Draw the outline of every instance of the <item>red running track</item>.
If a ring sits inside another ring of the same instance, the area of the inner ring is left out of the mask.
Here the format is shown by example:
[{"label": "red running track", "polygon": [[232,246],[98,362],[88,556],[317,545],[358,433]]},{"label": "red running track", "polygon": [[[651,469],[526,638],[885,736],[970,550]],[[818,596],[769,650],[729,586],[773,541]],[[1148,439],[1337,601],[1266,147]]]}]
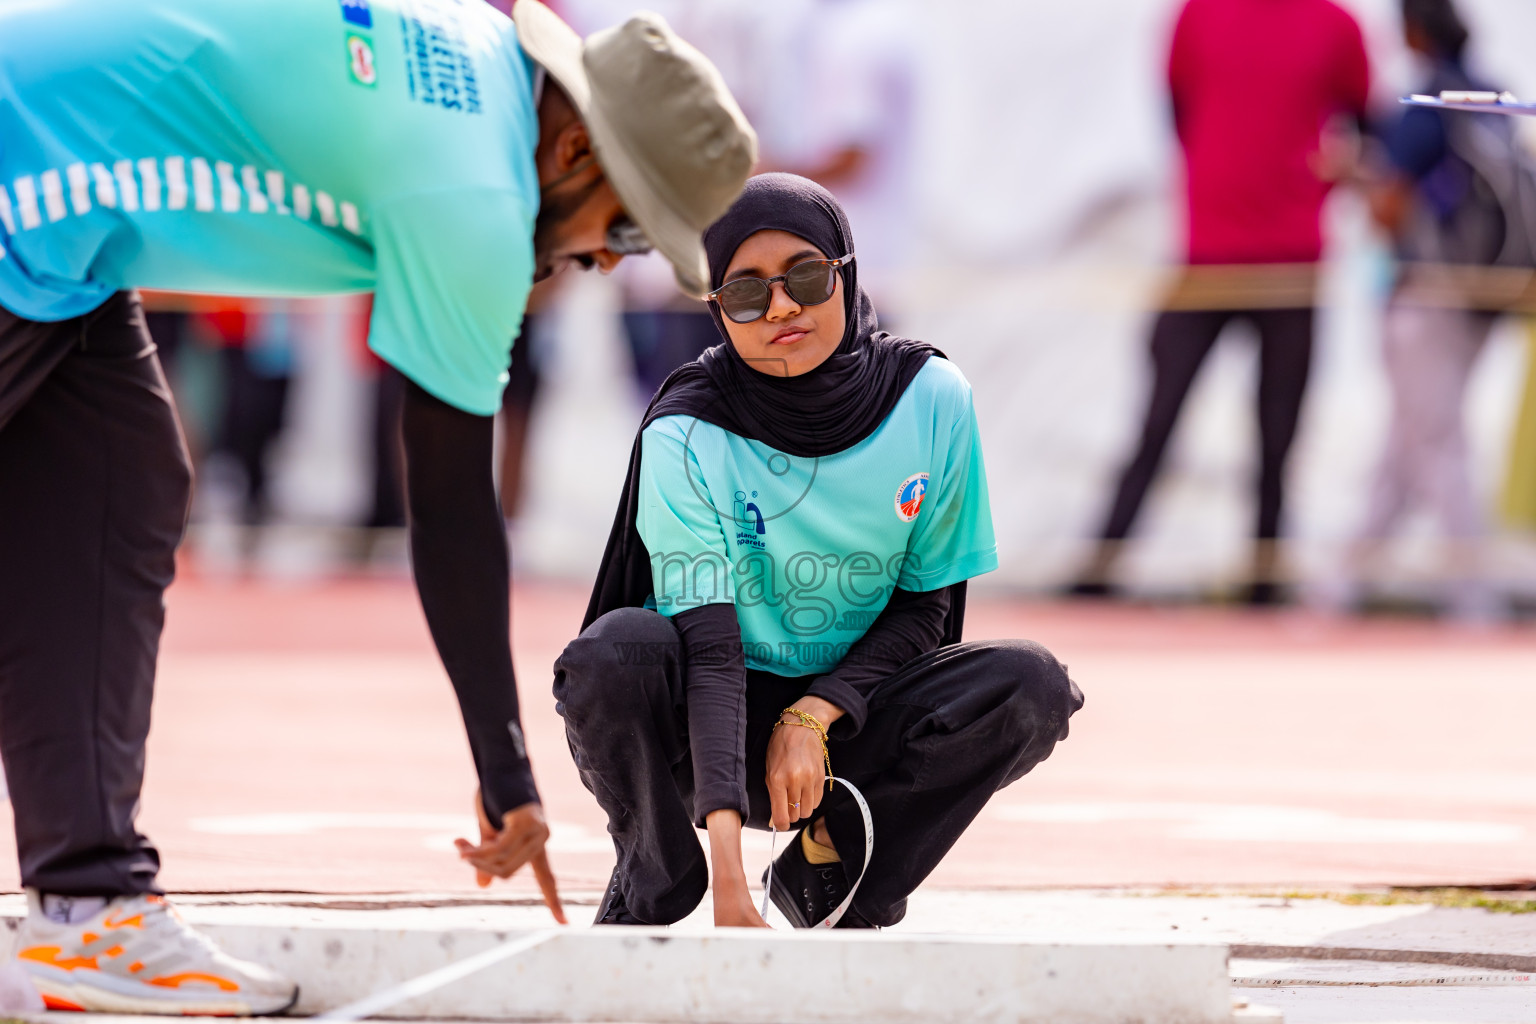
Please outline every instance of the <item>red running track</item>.
[{"label": "red running track", "polygon": [[[1415,622],[1330,622],[1302,614],[1060,605],[972,597],[968,637],[1025,636],[1044,642],[1069,666],[1089,700],[1065,744],[1031,775],[998,796],[929,883],[949,887],[1185,885],[1483,884],[1536,877],[1536,635],[1515,629],[1473,635]],[[175,891],[472,891],[474,881],[451,853],[451,837],[468,827],[473,778],[454,703],[408,581],[354,580],[299,587],[189,577],[172,588],[141,824],[162,848],[165,886]],[[567,889],[599,888],[613,863],[601,815],[574,773],[549,693],[549,666],[577,627],[586,596],[578,587],[520,583],[514,601],[514,645],[530,748],[555,831],[554,863]],[[4,837],[0,882],[19,884],[9,836]]]}]

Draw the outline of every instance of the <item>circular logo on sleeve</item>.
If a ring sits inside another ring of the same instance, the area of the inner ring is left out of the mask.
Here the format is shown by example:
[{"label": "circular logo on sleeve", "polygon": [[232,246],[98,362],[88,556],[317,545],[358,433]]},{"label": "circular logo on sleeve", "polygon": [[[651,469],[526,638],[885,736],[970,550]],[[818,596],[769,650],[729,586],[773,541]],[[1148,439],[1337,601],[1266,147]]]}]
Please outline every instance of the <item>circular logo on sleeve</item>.
[{"label": "circular logo on sleeve", "polygon": [[908,477],[897,490],[894,503],[896,513],[903,522],[911,522],[917,518],[928,487],[930,477],[927,472],[920,472]]}]

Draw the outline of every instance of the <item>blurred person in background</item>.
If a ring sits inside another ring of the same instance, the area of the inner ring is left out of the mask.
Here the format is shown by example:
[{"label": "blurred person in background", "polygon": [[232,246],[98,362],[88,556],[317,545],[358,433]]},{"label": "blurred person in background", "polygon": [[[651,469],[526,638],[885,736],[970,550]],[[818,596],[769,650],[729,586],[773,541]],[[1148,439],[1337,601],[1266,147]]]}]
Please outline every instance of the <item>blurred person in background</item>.
[{"label": "blurred person in background", "polygon": [[[643,407],[671,372],[720,341],[706,307],[694,297],[678,292],[666,261],[650,256],[626,261],[613,275],[620,288],[621,309],[618,327],[628,353],[635,396]],[[758,133],[760,151],[765,142],[760,122],[766,110],[755,102],[757,79],[754,68],[765,41],[753,36],[764,11],[776,22],[795,21],[794,0],[758,9],[749,5],[718,0],[651,0],[650,7],[662,13],[679,32],[712,60]],[[628,15],[633,0],[568,0],[561,9],[580,30],[593,31],[615,24]],[[508,495],[503,472],[503,500],[521,495]]]},{"label": "blurred person in background", "polygon": [[1321,211],[1332,181],[1346,171],[1335,128],[1339,115],[1363,118],[1369,93],[1369,67],[1360,29],[1351,16],[1330,0],[1187,0],[1176,23],[1167,69],[1174,124],[1184,156],[1187,266],[1154,325],[1151,338],[1152,387],[1136,451],[1122,473],[1092,561],[1071,592],[1084,597],[1113,595],[1112,570],[1148,493],[1197,372],[1225,327],[1240,319],[1256,327],[1260,342],[1257,412],[1260,442],[1254,557],[1244,599],[1256,606],[1280,601],[1275,543],[1280,535],[1286,460],[1296,430],[1310,367],[1313,338],[1315,266],[1322,253]]},{"label": "blurred person in background", "polygon": [[[1383,357],[1392,398],[1388,438],[1370,494],[1364,526],[1349,560],[1351,574],[1341,604],[1358,603],[1361,572],[1409,511],[1419,506],[1432,513],[1447,548],[1437,603],[1455,619],[1474,623],[1501,617],[1500,600],[1488,580],[1483,545],[1488,517],[1473,485],[1464,420],[1464,401],[1471,373],[1501,310],[1529,284],[1533,254],[1529,226],[1536,209],[1531,177],[1519,158],[1511,119],[1412,107],[1398,110],[1380,129],[1382,166],[1368,179],[1371,213],[1391,238],[1397,265],[1383,324]],[[1435,95],[1444,90],[1501,91],[1468,70],[1464,58],[1470,35],[1452,0],[1401,0],[1404,40],[1421,67],[1417,92]]]},{"label": "blurred person in background", "polygon": [[[413,570],[430,632],[459,701],[479,785],[480,842],[458,841],[459,855],[483,886],[530,864],[553,916],[565,919],[545,850],[549,832],[522,732],[510,647],[508,555],[491,459],[509,354],[531,284],[571,265],[612,269],[625,255],[658,249],[673,263],[680,286],[702,295],[709,277],[701,233],[737,196],[755,160],[755,137],[710,63],[652,14],[583,40],[536,0],[518,0],[513,22],[484,4],[381,0],[211,5],[192,0],[66,0],[45,5],[0,5],[0,643],[0,737],[28,906],[11,961],[54,1009],[236,1015],[281,1012],[298,998],[292,981],[223,954],[170,911],[157,883],[159,852],[136,828],[163,609],[187,515],[190,478],[186,448],[135,288],[258,296],[374,291],[369,347],[405,377],[403,431]],[[211,732],[240,725],[212,719]]]},{"label": "blurred person in background", "polygon": [[[762,139],[764,167],[798,174],[820,183],[838,198],[868,257],[860,268],[860,279],[887,321],[900,300],[900,275],[911,256],[918,224],[912,215],[917,49],[915,38],[916,21],[905,0],[800,0],[758,9],[759,27],[759,35],[780,47],[779,60],[761,61],[761,109],[749,107]],[[776,70],[789,61],[804,71],[787,77]],[[800,10],[798,23],[783,16],[787,7]]]},{"label": "blurred person in background", "polygon": [[561,278],[557,277],[538,283],[529,295],[529,304],[514,346],[500,412],[501,440],[499,491],[503,515],[511,532],[522,511],[526,492],[527,474],[525,470],[532,415],[542,388],[544,375],[545,340],[542,334],[546,309],[553,300],[560,286]]},{"label": "blurred person in background", "polygon": [[631,261],[622,270],[623,302],[621,327],[632,362],[632,372],[638,398],[647,403],[674,369],[695,359],[706,349],[719,343],[718,333],[705,307],[695,299],[678,293],[669,280],[670,272],[663,262],[650,258]]},{"label": "blurred person in background", "polygon": [[[771,5],[723,4],[716,0],[669,0],[661,7],[686,36],[715,60],[758,132],[760,145],[759,172],[782,171],[810,178],[836,194],[871,255],[860,276],[890,326],[890,313],[900,309],[900,275],[912,253],[915,221],[911,214],[914,117],[914,23],[905,0],[785,0]],[[671,372],[721,341],[708,309],[671,286],[664,263],[652,258],[627,262],[617,276],[623,287],[622,331],[630,351],[638,394],[647,402]],[[573,0],[571,7],[591,26],[609,23],[621,11],[613,0]]]},{"label": "blurred person in background", "polygon": [[220,357],[220,423],[205,458],[227,457],[240,472],[241,520],[250,527],[266,523],[270,512],[267,459],[272,447],[284,428],[293,367],[290,319],[280,303],[229,302],[223,309],[193,316],[218,345]]},{"label": "blurred person in background", "polygon": [[190,331],[191,316],[187,312],[172,308],[157,308],[148,296],[144,296],[145,319],[148,332],[154,340],[166,378],[174,384],[176,380],[178,357]]}]

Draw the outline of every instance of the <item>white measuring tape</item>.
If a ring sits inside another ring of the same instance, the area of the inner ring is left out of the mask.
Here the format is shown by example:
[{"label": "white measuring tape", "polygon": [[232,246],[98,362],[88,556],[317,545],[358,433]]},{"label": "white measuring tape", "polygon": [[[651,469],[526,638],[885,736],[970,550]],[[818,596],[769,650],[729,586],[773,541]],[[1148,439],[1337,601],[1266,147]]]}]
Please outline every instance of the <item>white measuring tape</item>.
[{"label": "white measuring tape", "polygon": [[1536,984],[1536,975],[1526,974],[1482,974],[1470,975],[1376,981],[1279,978],[1233,978],[1233,987],[1265,988],[1292,987],[1459,987],[1511,986]]},{"label": "white measuring tape", "polygon": [[[872,855],[874,842],[872,813],[866,800],[858,788],[846,780],[825,776],[823,781],[842,786],[853,796],[858,806],[863,820],[865,835],[864,861],[859,875],[851,887],[847,896],[829,916],[811,927],[831,929],[840,921],[850,907],[861,882],[867,872]],[[771,896],[777,836],[777,831],[770,828],[773,838],[770,850],[770,861],[764,888],[761,915],[766,921]]]}]

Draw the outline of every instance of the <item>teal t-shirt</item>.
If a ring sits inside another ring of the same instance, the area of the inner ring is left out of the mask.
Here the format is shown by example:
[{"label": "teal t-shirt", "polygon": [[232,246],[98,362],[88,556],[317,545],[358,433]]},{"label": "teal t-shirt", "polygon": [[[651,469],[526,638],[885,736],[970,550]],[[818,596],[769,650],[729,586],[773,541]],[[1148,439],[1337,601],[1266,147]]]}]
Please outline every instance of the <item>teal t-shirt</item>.
[{"label": "teal t-shirt", "polygon": [[643,432],[637,529],[651,556],[655,607],[668,616],[709,603],[735,603],[748,667],[788,676],[824,674],[836,666],[882,611],[895,587],[914,592],[936,590],[996,569],[998,564],[981,446],[968,382],[952,362],[932,357],[873,435],[847,450],[819,459],[796,458],[689,416],[660,417]]},{"label": "teal t-shirt", "polygon": [[538,136],[531,63],[518,46],[511,20],[481,0],[59,0],[0,5],[0,305],[29,320],[56,321],[85,313],[125,286],[253,296],[289,296],[376,290],[369,345],[437,398],[486,416],[496,411],[534,270],[533,233],[540,195],[533,158]]}]

